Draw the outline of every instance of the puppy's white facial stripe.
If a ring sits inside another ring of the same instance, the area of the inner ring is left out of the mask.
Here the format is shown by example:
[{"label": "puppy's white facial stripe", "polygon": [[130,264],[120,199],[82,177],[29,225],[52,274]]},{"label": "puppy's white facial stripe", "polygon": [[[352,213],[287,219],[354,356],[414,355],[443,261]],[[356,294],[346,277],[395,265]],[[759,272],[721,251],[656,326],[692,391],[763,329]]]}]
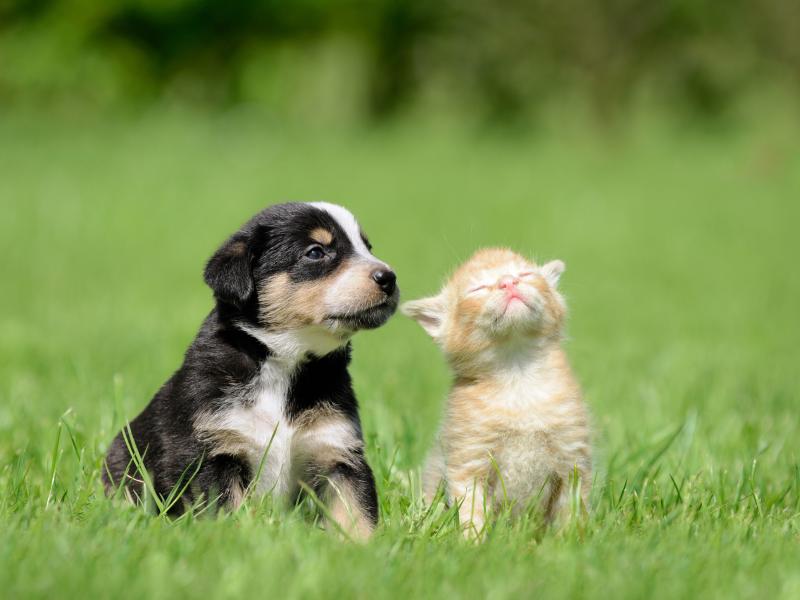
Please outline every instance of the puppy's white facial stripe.
[{"label": "puppy's white facial stripe", "polygon": [[375,262],[383,265],[383,263],[374,257],[367,247],[362,238],[360,228],[353,214],[348,210],[341,206],[325,202],[315,202],[310,205],[326,212],[334,218],[347,235],[356,253],[361,256]]}]

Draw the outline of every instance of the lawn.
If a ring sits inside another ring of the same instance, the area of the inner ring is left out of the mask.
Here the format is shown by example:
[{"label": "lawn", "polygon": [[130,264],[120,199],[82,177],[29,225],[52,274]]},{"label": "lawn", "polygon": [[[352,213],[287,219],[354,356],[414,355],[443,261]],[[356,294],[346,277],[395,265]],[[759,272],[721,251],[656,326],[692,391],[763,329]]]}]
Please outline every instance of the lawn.
[{"label": "lawn", "polygon": [[[800,598],[800,430],[798,423],[800,256],[800,129],[774,116],[746,125],[691,129],[644,120],[623,134],[551,127],[532,135],[475,131],[407,121],[371,131],[296,130],[249,115],[206,116],[157,111],[143,116],[108,119],[0,117],[0,589],[7,598],[354,597],[791,598]],[[597,468],[591,516],[537,537],[534,523],[498,521],[482,546],[462,542],[452,515],[439,505],[428,511],[418,493],[419,468],[434,433],[449,381],[444,361],[420,329],[399,314],[385,328],[355,338],[353,372],[382,510],[379,531],[368,545],[349,544],[322,530],[306,509],[289,510],[265,497],[232,514],[169,521],[104,497],[99,479],[103,455],[117,429],[140,410],[176,367],[212,302],[200,273],[214,247],[253,213],[270,202],[321,198],[347,205],[358,215],[378,254],[396,268],[405,300],[434,291],[452,267],[480,246],[504,244],[542,259],[561,258],[568,264],[562,283],[570,308],[568,351],[593,413]]]}]

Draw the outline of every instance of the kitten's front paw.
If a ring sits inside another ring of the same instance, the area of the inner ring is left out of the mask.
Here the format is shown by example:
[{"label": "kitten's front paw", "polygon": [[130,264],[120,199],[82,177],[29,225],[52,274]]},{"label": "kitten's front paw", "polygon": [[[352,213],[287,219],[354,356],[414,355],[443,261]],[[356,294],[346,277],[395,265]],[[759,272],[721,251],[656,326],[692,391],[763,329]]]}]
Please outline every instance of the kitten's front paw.
[{"label": "kitten's front paw", "polygon": [[473,521],[462,525],[462,534],[464,539],[477,543],[481,543],[486,537],[485,523],[477,523]]},{"label": "kitten's front paw", "polygon": [[459,518],[462,530],[462,534],[465,539],[477,542],[481,542],[485,537],[486,528],[485,517],[482,511],[463,510],[459,511]]}]

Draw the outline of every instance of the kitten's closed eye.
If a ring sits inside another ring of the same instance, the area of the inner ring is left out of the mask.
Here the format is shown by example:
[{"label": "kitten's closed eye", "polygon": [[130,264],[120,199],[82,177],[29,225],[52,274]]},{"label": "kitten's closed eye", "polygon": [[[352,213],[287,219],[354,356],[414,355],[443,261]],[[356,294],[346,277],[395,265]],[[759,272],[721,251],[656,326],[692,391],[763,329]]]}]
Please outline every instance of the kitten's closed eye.
[{"label": "kitten's closed eye", "polygon": [[476,293],[477,292],[488,289],[489,285],[479,285],[468,290],[468,294]]},{"label": "kitten's closed eye", "polygon": [[[473,294],[482,291],[487,290],[494,286],[491,284],[482,284],[473,287],[467,290],[467,294]],[[519,279],[531,277],[539,275],[538,271],[528,271],[517,274],[514,279]]]}]

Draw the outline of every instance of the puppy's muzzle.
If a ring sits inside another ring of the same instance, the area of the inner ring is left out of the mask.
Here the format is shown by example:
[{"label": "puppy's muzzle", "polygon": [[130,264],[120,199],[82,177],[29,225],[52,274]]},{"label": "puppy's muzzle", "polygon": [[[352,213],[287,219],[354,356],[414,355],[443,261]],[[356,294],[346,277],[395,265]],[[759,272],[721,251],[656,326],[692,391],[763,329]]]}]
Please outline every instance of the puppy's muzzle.
[{"label": "puppy's muzzle", "polygon": [[396,274],[389,268],[384,265],[372,271],[369,275],[372,283],[377,286],[380,291],[376,290],[375,297],[372,303],[352,310],[339,311],[328,316],[328,320],[335,323],[339,327],[352,331],[367,329],[374,329],[383,325],[396,311],[399,301],[399,292]]}]

